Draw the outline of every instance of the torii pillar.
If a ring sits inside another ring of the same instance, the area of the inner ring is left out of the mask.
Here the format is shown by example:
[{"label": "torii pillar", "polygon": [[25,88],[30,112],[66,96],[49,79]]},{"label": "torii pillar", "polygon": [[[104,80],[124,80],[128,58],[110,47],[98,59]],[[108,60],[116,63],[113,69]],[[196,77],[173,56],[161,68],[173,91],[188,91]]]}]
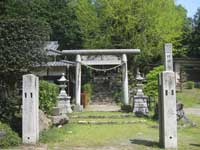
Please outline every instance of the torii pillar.
[{"label": "torii pillar", "polygon": [[78,53],[78,55],[76,55],[76,84],[75,89],[76,87],[75,96],[75,102],[74,111],[78,111],[78,112],[83,110],[83,106],[81,104],[81,57]]},{"label": "torii pillar", "polygon": [[123,105],[128,106],[129,104],[129,97],[128,93],[129,95],[128,91],[129,93],[128,88],[128,77],[127,62],[127,56],[128,55],[124,54],[122,56],[122,64],[123,62],[122,67],[122,80],[123,94]]}]

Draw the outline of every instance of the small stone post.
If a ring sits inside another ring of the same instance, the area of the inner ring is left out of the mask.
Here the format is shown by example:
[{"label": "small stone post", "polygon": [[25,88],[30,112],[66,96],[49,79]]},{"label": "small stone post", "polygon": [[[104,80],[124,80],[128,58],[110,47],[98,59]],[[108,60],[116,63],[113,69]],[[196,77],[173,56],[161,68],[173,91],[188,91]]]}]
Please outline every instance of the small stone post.
[{"label": "small stone post", "polygon": [[165,148],[177,148],[177,128],[176,105],[176,101],[175,74],[173,71],[172,49],[172,44],[168,43],[170,44],[165,44],[164,53],[165,51],[165,71],[162,72],[159,76],[159,126],[159,141],[161,145]]},{"label": "small stone post", "polygon": [[76,89],[75,94],[76,102],[75,100],[76,104],[74,107],[74,111],[82,111],[83,107],[82,105],[81,107],[81,62],[80,64],[81,60],[81,56],[80,55],[76,55],[76,63],[77,61],[76,66]]},{"label": "small stone post", "polygon": [[39,78],[32,74],[28,74],[23,76],[23,93],[22,97],[23,101],[22,110],[22,135],[23,143],[28,144],[36,144],[39,139]]},{"label": "small stone post", "polygon": [[129,105],[129,101],[128,88],[128,77],[127,62],[127,56],[128,55],[124,54],[122,56],[122,63],[124,63],[122,66],[122,77],[123,91],[123,103],[126,107],[127,106]]}]

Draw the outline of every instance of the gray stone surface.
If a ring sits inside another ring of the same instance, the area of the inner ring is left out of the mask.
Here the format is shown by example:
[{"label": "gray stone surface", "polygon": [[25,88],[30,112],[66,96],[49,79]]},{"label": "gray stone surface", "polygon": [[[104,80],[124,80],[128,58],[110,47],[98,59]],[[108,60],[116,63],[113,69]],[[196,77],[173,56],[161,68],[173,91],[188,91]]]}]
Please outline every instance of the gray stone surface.
[{"label": "gray stone surface", "polygon": [[28,74],[23,76],[23,93],[22,97],[23,101],[22,112],[22,135],[23,143],[30,144],[36,144],[39,139],[39,78],[32,74]]},{"label": "gray stone surface", "polygon": [[167,43],[166,45],[165,43],[164,51],[164,55],[165,61],[164,65],[165,67],[165,71],[173,71],[173,63],[172,48],[172,44],[171,43]]},{"label": "gray stone surface", "polygon": [[74,105],[73,111],[76,112],[82,112],[83,110],[83,106],[81,105]]},{"label": "gray stone surface", "polygon": [[54,125],[62,125],[68,123],[69,119],[67,115],[61,115],[57,116],[51,116],[52,122]]},{"label": "gray stone surface", "polygon": [[46,116],[42,110],[39,110],[39,129],[40,133],[41,131],[49,129],[52,124],[51,120]]},{"label": "gray stone surface", "polygon": [[172,45],[170,44],[166,44],[165,47],[165,71],[162,72],[159,76],[159,141],[161,145],[165,148],[172,148],[176,149],[177,147],[177,125],[176,106],[176,91],[175,78],[175,74],[173,71],[172,49]]},{"label": "gray stone surface", "polygon": [[137,90],[136,95],[132,98],[134,99],[133,104],[133,109],[134,107],[133,111],[135,114],[135,115],[140,117],[148,114],[148,107],[147,103],[148,97],[144,95],[143,90],[143,84],[144,78],[142,77],[140,72],[139,71],[138,69],[136,78],[137,82]]},{"label": "gray stone surface", "polygon": [[128,55],[124,54],[122,56],[122,63],[123,61],[122,70],[122,80],[123,94],[123,104],[125,105],[129,105],[129,100],[128,85],[128,76],[127,61],[127,56]]},{"label": "gray stone surface", "polygon": [[81,56],[79,55],[78,55],[76,57],[77,64],[76,65],[76,87],[75,96],[76,102],[75,100],[76,103],[74,104],[79,105],[81,104],[81,62],[80,64],[81,60]]}]

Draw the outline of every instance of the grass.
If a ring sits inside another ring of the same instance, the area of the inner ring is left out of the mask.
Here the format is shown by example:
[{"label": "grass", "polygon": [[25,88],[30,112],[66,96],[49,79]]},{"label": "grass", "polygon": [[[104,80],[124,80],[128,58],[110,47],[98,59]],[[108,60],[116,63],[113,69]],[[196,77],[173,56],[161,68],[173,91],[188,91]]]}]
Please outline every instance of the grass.
[{"label": "grass", "polygon": [[[94,125],[86,124],[82,125],[78,124],[73,124],[69,123],[61,128],[57,128],[55,127],[49,130],[42,133],[40,137],[40,142],[48,144],[49,149],[73,149],[73,147],[82,147],[109,146],[107,145],[116,146],[120,146],[127,145],[133,148],[138,150],[149,149],[153,149],[157,150],[160,149],[158,145],[158,134],[159,136],[158,129],[158,122],[147,118],[127,117],[129,118],[118,119],[114,119],[118,121],[124,120],[122,121],[136,120],[134,121],[143,120],[147,120],[143,123],[127,124],[112,124]],[[196,127],[192,127],[188,126],[184,128],[178,128],[178,146],[180,150],[184,150],[188,149],[192,150],[196,150],[200,148],[198,145],[200,144],[200,128],[199,126],[200,122],[200,118],[196,116],[189,116],[189,118],[193,120],[197,125]],[[113,115],[120,114],[120,112],[85,112],[81,113],[74,113],[71,115],[86,115],[90,116],[95,114],[96,115]],[[111,118],[96,119],[96,118],[92,120],[101,121],[106,120]],[[85,119],[80,118],[80,120],[84,120]]]},{"label": "grass", "polygon": [[[130,149],[135,149],[139,150],[148,149],[154,149],[156,150],[161,149],[158,143],[159,137],[158,126],[158,122],[147,118],[138,118],[131,115],[132,113],[128,114],[131,116],[121,118],[117,117],[113,118],[109,118],[112,116],[119,116],[124,113],[118,112],[82,112],[80,113],[73,113],[69,115],[71,118],[70,123],[66,125],[61,128],[54,127],[47,131],[42,132],[40,136],[40,142],[48,144],[49,149],[72,149],[75,147],[79,147],[87,149],[91,146],[93,149],[97,149],[93,147],[110,146],[123,146],[117,149],[121,149],[128,145]],[[196,150],[200,149],[200,117],[193,115],[187,115],[190,120],[194,121],[197,125],[196,127],[192,127],[188,125],[184,127],[180,121],[178,124],[178,150]],[[182,93],[177,93],[177,99],[184,104],[184,107],[195,107],[200,106],[200,89],[197,89],[184,89]],[[123,122],[130,121],[134,121],[137,123],[131,124],[103,124],[99,125],[95,124],[73,124],[75,122],[81,121],[101,121],[99,122],[107,121],[112,121]],[[100,116],[100,118],[91,118],[91,116]],[[145,120],[145,122],[139,123],[140,120]],[[82,116],[85,118],[77,118],[77,116]],[[104,118],[101,116],[108,116]]]},{"label": "grass", "polygon": [[178,92],[177,95],[177,100],[184,104],[184,107],[195,107],[200,106],[200,89],[194,88],[192,89],[185,89],[181,92]]}]

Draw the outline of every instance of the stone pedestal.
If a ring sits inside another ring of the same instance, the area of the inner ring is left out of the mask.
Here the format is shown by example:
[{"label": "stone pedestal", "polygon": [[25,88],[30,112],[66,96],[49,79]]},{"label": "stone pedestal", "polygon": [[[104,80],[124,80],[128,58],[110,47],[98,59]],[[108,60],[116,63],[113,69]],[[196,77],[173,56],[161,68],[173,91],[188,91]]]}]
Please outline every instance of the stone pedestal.
[{"label": "stone pedestal", "polygon": [[134,96],[134,110],[133,111],[136,115],[137,116],[144,116],[148,114],[148,108],[147,103],[148,97],[143,95],[144,96]]},{"label": "stone pedestal", "polygon": [[74,105],[74,107],[73,111],[76,112],[82,112],[83,110],[83,106],[81,105]]},{"label": "stone pedestal", "polygon": [[23,102],[22,111],[22,137],[23,143],[28,144],[36,144],[39,139],[39,78],[32,74],[28,74],[23,76],[23,94],[22,98]]}]

